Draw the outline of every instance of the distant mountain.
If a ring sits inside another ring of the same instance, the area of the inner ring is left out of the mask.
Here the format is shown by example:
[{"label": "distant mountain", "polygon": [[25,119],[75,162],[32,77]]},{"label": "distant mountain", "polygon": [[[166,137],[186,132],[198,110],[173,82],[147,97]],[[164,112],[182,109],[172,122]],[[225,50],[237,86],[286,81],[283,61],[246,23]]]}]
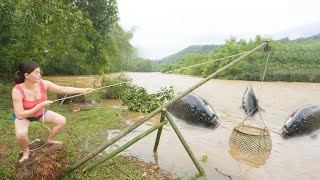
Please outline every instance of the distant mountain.
[{"label": "distant mountain", "polygon": [[[281,43],[300,42],[320,39],[320,33],[319,31],[320,27],[320,23],[313,23],[315,24],[311,24],[297,27],[289,29],[285,31],[273,34],[272,36],[274,40]],[[157,70],[161,68],[164,64],[175,64],[176,60],[189,54],[207,54],[213,51],[218,49],[223,48],[224,44],[220,45],[192,45],[176,53],[166,57],[156,62]]]},{"label": "distant mountain", "polygon": [[320,38],[320,33],[309,37],[301,37],[296,39],[290,40],[288,37],[277,40],[275,41],[283,43],[298,42],[302,42],[312,40],[319,40]]},{"label": "distant mountain", "polygon": [[298,42],[302,41],[313,40],[320,39],[320,33],[306,38],[304,38],[303,37],[293,40],[296,41],[300,41]]},{"label": "distant mountain", "polygon": [[288,29],[287,30],[272,34],[273,39],[279,40],[280,39],[284,39],[282,38],[288,37],[288,39],[295,40],[295,39],[306,38],[314,35],[320,33],[320,22],[315,22],[317,23],[308,24],[301,26],[299,26]]},{"label": "distant mountain", "polygon": [[207,54],[224,46],[220,45],[192,45],[176,53],[166,57],[160,60],[160,64],[175,63],[176,60],[188,54],[197,54],[202,53]]}]

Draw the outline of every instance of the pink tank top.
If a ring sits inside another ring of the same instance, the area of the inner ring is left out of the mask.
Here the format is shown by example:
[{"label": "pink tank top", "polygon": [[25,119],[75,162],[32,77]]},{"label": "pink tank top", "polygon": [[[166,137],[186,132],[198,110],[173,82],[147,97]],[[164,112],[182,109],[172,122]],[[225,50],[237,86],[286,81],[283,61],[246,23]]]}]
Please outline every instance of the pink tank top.
[{"label": "pink tank top", "polygon": [[[38,104],[42,102],[47,100],[47,96],[45,87],[42,81],[40,79],[40,82],[38,84],[40,88],[41,95],[40,99],[38,99],[34,101],[30,101],[26,100],[26,96],[24,92],[24,91],[19,84],[15,85],[15,88],[19,90],[23,97],[22,101],[24,110],[28,110],[33,108],[34,107]],[[32,117],[36,117],[41,115],[44,111],[44,108],[42,108],[34,114],[33,115]]]}]

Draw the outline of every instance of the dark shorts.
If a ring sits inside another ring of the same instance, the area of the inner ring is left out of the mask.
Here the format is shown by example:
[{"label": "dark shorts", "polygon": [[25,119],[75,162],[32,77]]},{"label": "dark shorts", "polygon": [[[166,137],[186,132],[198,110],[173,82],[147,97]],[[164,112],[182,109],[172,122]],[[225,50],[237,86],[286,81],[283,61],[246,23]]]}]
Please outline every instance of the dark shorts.
[{"label": "dark shorts", "polygon": [[[31,122],[33,121],[37,121],[41,118],[43,114],[40,115],[36,117],[33,117],[25,118]],[[12,117],[13,122],[16,118],[16,116],[13,112]],[[49,109],[45,108],[44,113],[45,114],[48,110]]]}]

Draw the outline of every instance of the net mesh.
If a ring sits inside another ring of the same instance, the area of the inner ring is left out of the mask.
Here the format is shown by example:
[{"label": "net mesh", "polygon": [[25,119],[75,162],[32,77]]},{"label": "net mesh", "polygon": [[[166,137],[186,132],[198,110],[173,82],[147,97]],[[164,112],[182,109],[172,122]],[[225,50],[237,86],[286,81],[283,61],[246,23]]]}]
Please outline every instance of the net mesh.
[{"label": "net mesh", "polygon": [[230,149],[229,153],[238,161],[243,161],[247,164],[254,167],[258,167],[264,164],[268,158],[270,154],[272,147],[272,143],[269,131],[267,128],[261,128],[247,124],[241,123],[234,127],[229,140]]}]

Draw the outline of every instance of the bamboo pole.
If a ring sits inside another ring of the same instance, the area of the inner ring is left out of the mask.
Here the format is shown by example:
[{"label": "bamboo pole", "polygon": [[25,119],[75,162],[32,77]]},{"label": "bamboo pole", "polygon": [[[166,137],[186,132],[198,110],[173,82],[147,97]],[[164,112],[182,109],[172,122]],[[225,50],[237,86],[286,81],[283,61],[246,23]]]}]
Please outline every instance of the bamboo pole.
[{"label": "bamboo pole", "polygon": [[133,130],[160,112],[161,112],[162,109],[167,107],[177,100],[178,100],[191,92],[219,74],[229,68],[233,66],[243,59],[252,54],[259,49],[265,46],[268,42],[265,42],[260,45],[233,61],[228,64],[215,72],[202,80],[182,93],[179,94],[163,105],[150,113],[146,116],[132,125],[126,128],[116,136],[103,144],[97,149],[78,161],[69,167],[63,172],[63,176],[68,174],[72,172],[91,159],[105,149],[114,143]]},{"label": "bamboo pole", "polygon": [[171,116],[167,113],[166,112],[166,117],[174,130],[176,133],[180,141],[183,145],[185,149],[189,155],[196,167],[201,175],[205,174],[204,173],[204,171],[202,167],[194,155],[191,149],[188,145],[187,142],[186,142],[178,128],[174,122]]},{"label": "bamboo pole", "polygon": [[155,164],[158,166],[158,154],[156,150],[154,153],[153,151],[154,155]]},{"label": "bamboo pole", "polygon": [[[160,138],[162,132],[162,128],[161,126],[158,130],[155,143],[154,147],[153,152],[157,152],[157,149],[159,144]],[[161,114],[160,122],[163,122],[165,118],[165,115],[166,109],[163,109],[163,112]]]},{"label": "bamboo pole", "polygon": [[135,143],[139,140],[143,138],[157,129],[161,128],[164,125],[169,121],[167,120],[164,121],[158,124],[141,134],[130,141],[124,145],[117,149],[112,152],[111,153],[104,156],[98,160],[87,166],[83,169],[83,172],[86,172],[90,170],[96,166],[111,158],[129,147]]}]

